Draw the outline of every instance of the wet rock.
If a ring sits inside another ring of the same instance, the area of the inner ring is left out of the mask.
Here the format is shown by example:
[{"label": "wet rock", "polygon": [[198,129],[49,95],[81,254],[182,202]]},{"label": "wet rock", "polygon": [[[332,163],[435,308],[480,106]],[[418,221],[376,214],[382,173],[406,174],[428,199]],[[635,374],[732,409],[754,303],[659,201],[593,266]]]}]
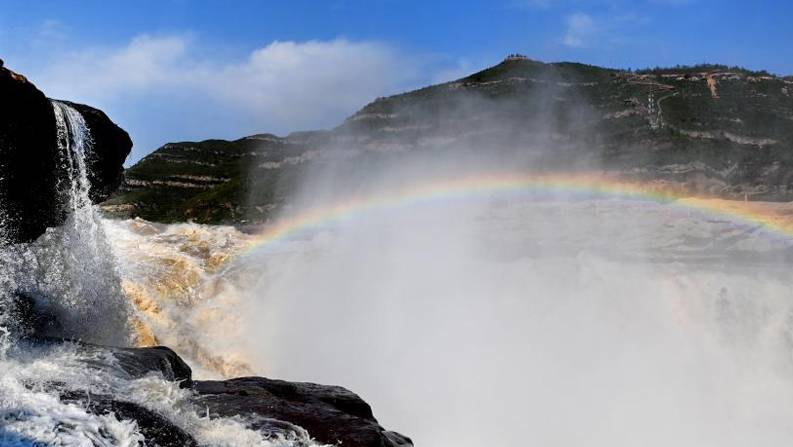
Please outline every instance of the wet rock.
[{"label": "wet rock", "polygon": [[[348,447],[406,447],[414,445],[409,438],[383,428],[374,417],[371,407],[356,394],[342,387],[270,379],[261,377],[249,377],[218,381],[192,381],[190,368],[175,352],[166,347],[142,348],[123,348],[94,345],[76,341],[38,337],[28,337],[28,343],[48,344],[73,343],[86,354],[84,362],[92,368],[105,370],[118,377],[133,379],[155,374],[162,376],[164,380],[178,382],[181,387],[192,389],[192,403],[212,418],[231,417],[242,419],[248,427],[261,433],[267,438],[301,441],[311,438],[323,443]],[[66,384],[52,384],[64,399],[82,402],[83,406],[98,414],[112,412],[121,419],[135,419],[151,446],[195,445],[195,441],[169,421],[157,413],[124,400],[124,396],[108,396],[86,395],[84,391],[68,389]]]},{"label": "wet rock", "polygon": [[208,409],[213,416],[233,416],[238,415],[249,418],[252,422],[252,427],[267,432],[274,429],[271,421],[285,421],[303,428],[315,439],[323,443],[353,447],[381,447],[412,446],[411,440],[403,435],[385,430],[374,417],[370,406],[357,395],[341,387],[276,380],[259,377],[247,377],[221,381],[196,381],[194,387],[198,395],[197,402]]},{"label": "wet rock", "polygon": [[80,352],[87,354],[85,362],[93,368],[109,371],[117,376],[129,379],[141,378],[151,374],[158,374],[168,381],[178,382],[181,388],[189,388],[193,385],[191,368],[171,349],[163,346],[140,348],[129,348],[97,345],[80,341],[32,334],[26,337],[27,342],[39,346],[51,346],[67,343],[75,345]]}]

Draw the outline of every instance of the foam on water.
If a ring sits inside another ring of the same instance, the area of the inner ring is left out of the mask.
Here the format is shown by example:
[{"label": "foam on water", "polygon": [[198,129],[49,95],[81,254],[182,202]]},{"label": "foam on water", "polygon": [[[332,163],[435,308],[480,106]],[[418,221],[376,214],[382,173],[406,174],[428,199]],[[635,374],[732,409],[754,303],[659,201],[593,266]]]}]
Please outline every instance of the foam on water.
[{"label": "foam on water", "polygon": [[292,439],[267,439],[260,433],[247,429],[244,420],[229,418],[208,418],[190,401],[191,391],[183,389],[157,375],[151,375],[138,379],[131,379],[109,369],[86,367],[93,361],[105,363],[114,360],[68,344],[51,347],[34,346],[20,343],[13,349],[8,358],[0,362],[4,372],[0,383],[0,442],[29,446],[41,443],[56,445],[136,446],[145,439],[134,421],[120,420],[112,413],[97,415],[90,413],[79,403],[63,402],[58,389],[68,389],[72,394],[116,396],[165,416],[169,421],[192,435],[202,446],[246,446],[289,447],[299,445],[313,445],[307,435]]},{"label": "foam on water", "polygon": [[125,221],[106,221],[107,231],[117,258],[124,291],[135,307],[137,317],[142,324],[138,326],[137,340],[142,345],[164,344],[176,350],[193,366],[197,377],[213,378],[251,375],[253,371],[237,349],[235,344],[242,335],[239,331],[239,314],[232,310],[238,308],[241,297],[240,288],[246,284],[230,262],[247,244],[250,237],[231,227],[204,226],[192,224],[156,225],[138,220]]}]

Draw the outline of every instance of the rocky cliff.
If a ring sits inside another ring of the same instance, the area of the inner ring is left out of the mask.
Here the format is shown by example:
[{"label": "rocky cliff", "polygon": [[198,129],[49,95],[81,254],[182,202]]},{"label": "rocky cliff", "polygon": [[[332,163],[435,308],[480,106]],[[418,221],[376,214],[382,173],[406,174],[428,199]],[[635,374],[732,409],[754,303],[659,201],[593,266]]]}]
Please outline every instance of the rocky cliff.
[{"label": "rocky cliff", "polygon": [[[0,214],[4,223],[2,227],[3,238],[9,242],[29,241],[39,236],[46,228],[61,224],[66,216],[66,203],[62,192],[66,170],[63,165],[66,157],[58,142],[56,120],[51,101],[23,76],[0,65]],[[90,196],[96,203],[104,200],[122,182],[123,162],[131,149],[132,143],[127,133],[111,121],[103,112],[85,105],[69,103],[84,115],[92,140],[92,150],[88,157],[91,187]]]},{"label": "rocky cliff", "polygon": [[489,152],[515,158],[520,169],[575,169],[600,170],[637,180],[662,179],[694,193],[730,198],[769,200],[793,200],[793,80],[718,64],[631,72],[571,63],[546,64],[521,57],[510,57],[493,67],[455,81],[373,101],[332,131],[296,133],[283,138],[267,134],[230,141],[214,140],[166,144],[128,170],[122,188],[103,206],[111,216],[136,216],[155,221],[239,222],[265,220],[280,206],[306,168],[335,160],[349,160],[350,166],[376,157],[413,151]]}]

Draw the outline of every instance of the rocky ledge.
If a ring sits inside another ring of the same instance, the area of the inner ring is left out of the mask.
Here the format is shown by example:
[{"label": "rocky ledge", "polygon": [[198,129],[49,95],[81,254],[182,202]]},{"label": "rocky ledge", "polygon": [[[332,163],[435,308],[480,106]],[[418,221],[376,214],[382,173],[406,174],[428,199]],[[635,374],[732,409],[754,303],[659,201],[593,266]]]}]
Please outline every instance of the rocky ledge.
[{"label": "rocky ledge", "polygon": [[246,377],[222,381],[196,381],[193,385],[198,401],[209,410],[211,416],[232,417],[236,415],[248,416],[253,422],[250,427],[266,433],[272,438],[285,430],[293,430],[295,425],[305,430],[315,439],[326,444],[363,447],[412,446],[411,440],[403,435],[386,430],[378,424],[369,405],[357,395],[343,387],[277,380],[260,377]]},{"label": "rocky ledge", "polygon": [[[356,394],[342,387],[270,379],[262,377],[246,377],[220,381],[193,381],[190,367],[173,351],[166,347],[136,348],[116,348],[50,338],[30,338],[29,342],[54,346],[64,343],[75,344],[89,359],[87,367],[103,370],[121,379],[136,379],[154,374],[187,389],[194,407],[201,410],[201,416],[231,418],[243,421],[248,428],[259,432],[267,439],[311,439],[319,443],[349,447],[405,447],[413,445],[410,438],[383,428],[374,417],[371,407]],[[158,412],[118,395],[99,395],[76,389],[57,389],[61,400],[75,403],[95,414],[114,414],[119,418],[135,421],[148,446],[193,446],[198,444],[185,429]]]},{"label": "rocky ledge", "polygon": [[[57,349],[65,344],[80,352],[78,356],[87,368],[121,380],[134,380],[154,375],[187,390],[190,406],[202,416],[213,418],[233,418],[244,422],[247,428],[259,432],[267,439],[312,439],[320,443],[350,447],[405,447],[414,445],[409,438],[383,428],[376,419],[370,406],[356,394],[342,387],[278,380],[261,377],[244,377],[219,381],[193,381],[191,367],[172,350],[166,347],[128,348],[104,346],[59,338],[46,335],[56,333],[59,325],[56,317],[37,305],[34,298],[17,293],[11,311],[17,325],[14,329],[23,342],[43,351]],[[114,414],[121,419],[134,420],[149,446],[190,446],[198,444],[183,427],[154,410],[117,394],[99,394],[58,382],[49,390],[57,393],[62,401],[75,403],[94,414]]]}]

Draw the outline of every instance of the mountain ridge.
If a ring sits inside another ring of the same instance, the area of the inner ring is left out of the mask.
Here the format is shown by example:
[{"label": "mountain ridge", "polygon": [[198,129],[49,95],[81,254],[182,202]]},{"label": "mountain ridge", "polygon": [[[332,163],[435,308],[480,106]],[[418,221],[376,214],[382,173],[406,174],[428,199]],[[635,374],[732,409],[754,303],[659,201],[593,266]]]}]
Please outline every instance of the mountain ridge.
[{"label": "mountain ridge", "polygon": [[521,169],[593,168],[610,172],[634,181],[664,180],[692,193],[728,198],[782,201],[793,200],[793,78],[717,64],[626,71],[572,62],[544,63],[513,54],[500,63],[459,79],[373,100],[331,130],[294,132],[284,137],[264,133],[233,140],[168,143],[127,170],[122,188],[102,206],[109,216],[136,217],[163,222],[243,223],[267,221],[278,210],[297,186],[308,167],[349,159],[352,165],[402,153],[435,151],[482,152],[518,154]]}]

